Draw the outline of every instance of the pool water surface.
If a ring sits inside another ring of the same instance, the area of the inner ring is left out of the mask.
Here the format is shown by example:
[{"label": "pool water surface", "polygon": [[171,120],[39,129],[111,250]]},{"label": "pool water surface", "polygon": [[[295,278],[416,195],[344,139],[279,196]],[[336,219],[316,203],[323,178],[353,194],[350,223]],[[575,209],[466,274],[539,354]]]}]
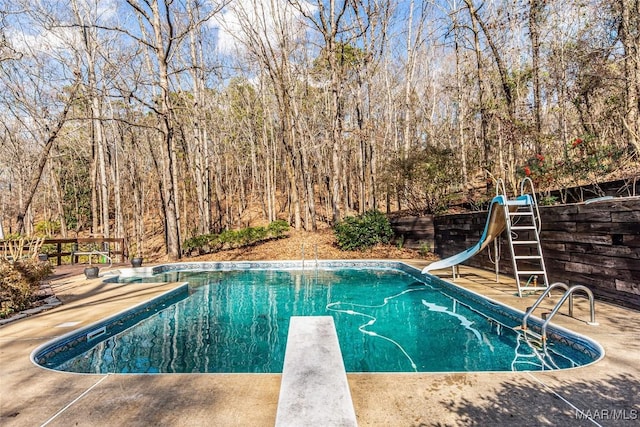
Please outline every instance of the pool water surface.
[{"label": "pool water surface", "polygon": [[520,323],[513,316],[490,303],[479,305],[464,293],[432,276],[423,276],[405,268],[348,268],[320,267],[311,269],[277,269],[269,268],[198,271],[170,271],[143,278],[122,278],[128,287],[138,282],[188,282],[188,293],[150,308],[119,323],[120,328],[104,327],[97,338],[73,341],[66,336],[65,351],[60,351],[61,344],[52,344],[36,351],[35,361],[46,367],[63,371],[89,373],[282,373],[290,316],[333,315],[346,372],[452,372],[540,370],[572,368],[593,362],[599,356],[595,342],[593,348],[580,336],[578,347],[569,340],[551,341],[545,351],[514,328]]}]

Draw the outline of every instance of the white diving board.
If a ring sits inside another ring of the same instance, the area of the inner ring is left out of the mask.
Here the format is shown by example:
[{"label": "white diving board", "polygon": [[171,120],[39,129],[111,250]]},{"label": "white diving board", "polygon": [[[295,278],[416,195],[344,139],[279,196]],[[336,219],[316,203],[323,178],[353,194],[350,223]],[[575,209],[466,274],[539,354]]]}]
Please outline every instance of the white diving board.
[{"label": "white diving board", "polygon": [[280,427],[319,426],[357,426],[356,418],[333,318],[329,316],[293,316],[290,320],[275,426]]}]

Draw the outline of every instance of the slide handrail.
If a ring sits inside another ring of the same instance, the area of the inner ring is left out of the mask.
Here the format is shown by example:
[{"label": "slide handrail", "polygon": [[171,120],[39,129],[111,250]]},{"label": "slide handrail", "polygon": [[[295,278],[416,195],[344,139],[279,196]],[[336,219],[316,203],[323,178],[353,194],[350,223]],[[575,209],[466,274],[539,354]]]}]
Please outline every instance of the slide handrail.
[{"label": "slide handrail", "polygon": [[535,211],[534,221],[538,234],[541,229],[541,221],[539,209],[534,184],[530,177],[527,176],[521,181],[520,186],[520,195],[522,196],[527,194],[525,191],[525,187],[528,183],[531,193],[528,195],[531,197]]},{"label": "slide handrail", "polygon": [[507,193],[506,191],[506,187],[503,179],[499,177],[496,181],[496,196],[501,196],[501,195],[506,197]]}]

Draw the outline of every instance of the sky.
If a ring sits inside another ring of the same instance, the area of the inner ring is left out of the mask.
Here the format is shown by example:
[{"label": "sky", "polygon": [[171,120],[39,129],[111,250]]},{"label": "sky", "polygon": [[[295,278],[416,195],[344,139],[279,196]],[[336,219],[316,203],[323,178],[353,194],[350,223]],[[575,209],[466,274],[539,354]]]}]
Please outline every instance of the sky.
[{"label": "sky", "polygon": [[[279,24],[279,19],[283,19],[291,23],[296,23],[293,27],[300,31],[305,29],[303,22],[304,18],[301,13],[284,0],[269,2],[258,0],[235,0],[218,15],[213,18],[209,24],[217,31],[217,50],[222,54],[232,54],[244,50],[243,45],[245,41],[243,37],[243,28],[246,23],[253,29],[259,29],[261,33],[274,44],[276,40],[275,31]],[[317,6],[301,0],[301,6],[313,15],[317,10]]]}]

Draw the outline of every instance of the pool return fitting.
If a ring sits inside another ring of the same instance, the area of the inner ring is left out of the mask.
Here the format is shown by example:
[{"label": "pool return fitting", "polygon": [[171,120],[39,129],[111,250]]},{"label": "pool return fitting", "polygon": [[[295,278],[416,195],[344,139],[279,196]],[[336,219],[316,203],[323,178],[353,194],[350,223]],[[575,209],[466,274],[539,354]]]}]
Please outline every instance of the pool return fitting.
[{"label": "pool return fitting", "polygon": [[528,308],[523,318],[521,328],[526,335],[528,331],[527,326],[528,319],[536,308],[540,305],[544,298],[549,295],[552,290],[557,288],[561,288],[565,290],[563,295],[548,315],[544,316],[544,323],[542,324],[540,338],[544,347],[546,348],[547,335],[546,331],[549,323],[567,299],[569,300],[569,308],[568,313],[570,317],[573,317],[573,294],[578,291],[582,291],[588,296],[590,307],[590,321],[585,323],[591,326],[597,326],[598,324],[595,319],[595,302],[593,294],[591,290],[585,286],[581,285],[575,285],[570,287],[564,283],[560,282],[556,282],[548,287],[544,291],[532,306]]}]

